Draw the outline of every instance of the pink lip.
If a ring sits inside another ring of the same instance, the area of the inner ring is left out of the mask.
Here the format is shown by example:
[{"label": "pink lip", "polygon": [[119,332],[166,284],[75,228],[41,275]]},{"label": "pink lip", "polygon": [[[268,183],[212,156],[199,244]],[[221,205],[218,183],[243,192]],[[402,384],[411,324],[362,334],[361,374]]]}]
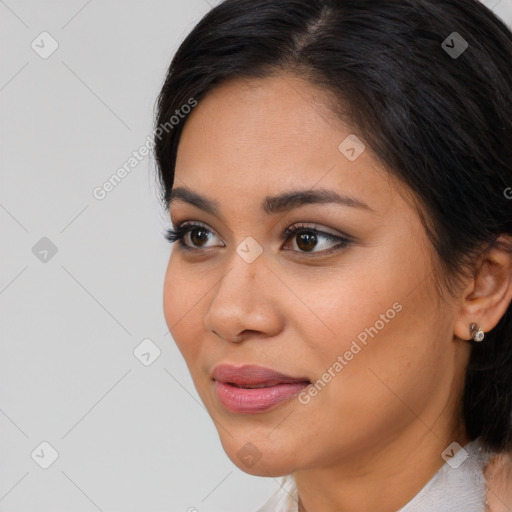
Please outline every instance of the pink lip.
[{"label": "pink lip", "polygon": [[[299,394],[302,389],[310,384],[309,380],[303,377],[297,378],[285,375],[267,368],[251,365],[238,367],[223,364],[216,367],[212,373],[212,377],[220,400],[227,410],[237,413],[259,413],[270,409]],[[251,386],[265,386],[257,388],[247,389]]]}]

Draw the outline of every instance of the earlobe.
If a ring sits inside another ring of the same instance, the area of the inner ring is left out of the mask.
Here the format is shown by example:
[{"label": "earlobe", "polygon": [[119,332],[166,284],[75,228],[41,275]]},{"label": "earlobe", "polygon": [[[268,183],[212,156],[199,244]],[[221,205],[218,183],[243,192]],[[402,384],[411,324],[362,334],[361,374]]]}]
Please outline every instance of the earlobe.
[{"label": "earlobe", "polygon": [[472,341],[479,343],[483,342],[485,338],[485,331],[481,328],[479,324],[475,322],[468,322],[464,319],[461,321],[463,322],[457,321],[454,328],[454,333],[456,337],[463,340]]},{"label": "earlobe", "polygon": [[[461,339],[481,342],[486,333],[495,327],[510,306],[512,298],[512,252],[495,244],[481,255],[481,259],[474,276],[468,284],[461,297],[461,303],[458,317],[454,326],[454,335]],[[503,236],[497,240],[510,243],[510,237]]]}]

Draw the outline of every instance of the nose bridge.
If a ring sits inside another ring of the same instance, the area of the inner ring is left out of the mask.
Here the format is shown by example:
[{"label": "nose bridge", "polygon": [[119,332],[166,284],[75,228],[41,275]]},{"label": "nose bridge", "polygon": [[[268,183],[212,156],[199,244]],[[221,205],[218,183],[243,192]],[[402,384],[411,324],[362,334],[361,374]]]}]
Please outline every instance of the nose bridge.
[{"label": "nose bridge", "polygon": [[[237,245],[230,257],[229,264],[229,268],[222,280],[220,286],[229,293],[236,294],[236,299],[252,298],[246,294],[256,295],[261,298],[264,287],[260,290],[258,285],[263,285],[268,276],[269,272],[263,248],[253,237],[247,236]],[[218,294],[221,291],[219,286]]]},{"label": "nose bridge", "polygon": [[216,303],[221,304],[223,308],[230,307],[234,310],[240,308],[250,312],[251,307],[256,301],[263,302],[262,292],[264,291],[264,287],[259,288],[263,284],[265,269],[265,264],[261,255],[257,258],[249,262],[238,253],[241,243],[236,252],[234,252],[230,260],[229,268],[221,279],[218,287],[214,296]]},{"label": "nose bridge", "polygon": [[266,266],[264,255],[255,253],[256,247],[250,239],[241,243],[231,257],[229,267],[221,278],[211,300],[205,319],[205,325],[207,329],[226,339],[236,341],[242,332],[247,330],[264,332],[268,334],[279,328],[279,321],[275,296],[269,291],[272,289],[267,281],[271,276],[271,272]]}]

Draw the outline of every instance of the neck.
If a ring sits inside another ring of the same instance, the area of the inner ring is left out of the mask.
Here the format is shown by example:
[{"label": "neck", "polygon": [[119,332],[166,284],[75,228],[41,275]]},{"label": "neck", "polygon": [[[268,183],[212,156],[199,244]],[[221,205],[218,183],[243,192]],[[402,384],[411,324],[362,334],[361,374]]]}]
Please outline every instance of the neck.
[{"label": "neck", "polygon": [[433,431],[425,430],[424,425],[416,425],[412,431],[402,435],[382,447],[374,447],[370,455],[365,457],[360,454],[334,467],[317,468],[301,471],[294,474],[299,496],[299,512],[366,512],[377,509],[382,512],[395,512],[411,500],[435,474],[445,462],[440,455],[454,440],[464,447],[470,440],[463,426],[448,430],[444,436],[436,435]]}]

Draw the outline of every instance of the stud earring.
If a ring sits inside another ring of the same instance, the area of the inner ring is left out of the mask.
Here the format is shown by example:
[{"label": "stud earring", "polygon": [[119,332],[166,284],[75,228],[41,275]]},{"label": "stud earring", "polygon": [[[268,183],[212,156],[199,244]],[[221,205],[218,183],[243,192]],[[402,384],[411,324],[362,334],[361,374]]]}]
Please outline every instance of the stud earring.
[{"label": "stud earring", "polygon": [[478,328],[477,324],[473,323],[470,326],[470,333],[473,340],[477,342],[481,342],[484,338],[485,335],[484,335],[483,331],[479,328]]}]

